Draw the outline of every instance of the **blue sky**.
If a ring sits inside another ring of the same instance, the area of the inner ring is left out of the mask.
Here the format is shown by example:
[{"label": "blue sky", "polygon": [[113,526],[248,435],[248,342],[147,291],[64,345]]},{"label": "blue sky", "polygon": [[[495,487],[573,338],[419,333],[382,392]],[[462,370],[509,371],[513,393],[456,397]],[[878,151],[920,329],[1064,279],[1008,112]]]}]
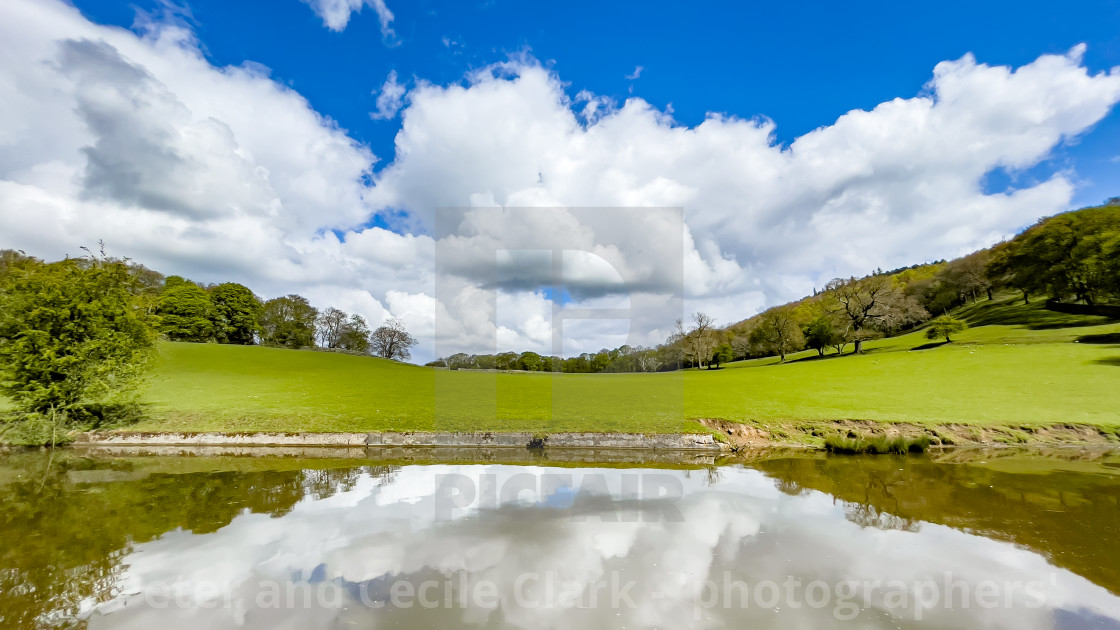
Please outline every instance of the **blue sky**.
[{"label": "blue sky", "polygon": [[[0,99],[0,244],[53,260],[99,242],[152,268],[203,282],[241,281],[265,299],[292,293],[363,316],[373,325],[398,317],[421,339],[418,361],[455,352],[552,351],[553,300],[578,308],[632,308],[629,334],[607,321],[564,327],[564,353],[662,342],[673,326],[664,304],[707,313],[724,325],[805,295],[835,278],[960,256],[1003,240],[1041,217],[1120,195],[1120,2],[1100,2],[765,4],[428,2],[399,0],[271,0],[264,2],[137,0],[3,0],[0,14],[0,85],[15,86]],[[495,251],[576,251],[562,262],[568,292],[552,290],[551,267],[519,266],[495,282]],[[441,231],[433,223],[438,207],[463,213]]]},{"label": "blue sky", "polygon": [[[211,62],[220,67],[254,61],[270,68],[273,78],[292,87],[388,163],[399,120],[371,120],[376,93],[391,69],[409,86],[417,78],[441,85],[461,81],[465,73],[527,51],[561,76],[570,97],[585,89],[621,102],[634,95],[662,109],[671,107],[673,118],[685,125],[698,125],[710,111],[744,117],[765,116],[775,121],[778,142],[786,143],[815,128],[833,123],[843,113],[918,94],[937,63],[973,52],[982,64],[1020,66],[1045,53],[1063,53],[1080,42],[1088,45],[1083,64],[1093,73],[1120,65],[1120,2],[965,2],[757,3],[687,4],[663,2],[513,2],[508,0],[391,2],[397,45],[384,44],[376,13],[367,5],[340,33],[327,29],[307,4],[293,0],[258,2],[189,0],[189,20]],[[1120,114],[1114,111],[1074,146],[1057,148],[1050,159],[1031,170],[1010,177],[998,170],[987,178],[990,192],[1033,182],[1059,169],[1076,168],[1078,185],[1073,205],[1090,205],[1120,194]],[[139,10],[159,14],[167,9],[161,0],[128,2],[73,0],[91,21],[131,28]],[[628,79],[640,65],[642,69],[637,79]]]}]

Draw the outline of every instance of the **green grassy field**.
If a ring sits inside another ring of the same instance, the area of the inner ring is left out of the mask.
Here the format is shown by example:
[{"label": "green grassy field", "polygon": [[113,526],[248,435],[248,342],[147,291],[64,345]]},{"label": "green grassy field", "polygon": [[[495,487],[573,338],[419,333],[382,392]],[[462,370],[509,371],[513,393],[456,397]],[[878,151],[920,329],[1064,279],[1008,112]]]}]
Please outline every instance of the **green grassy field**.
[{"label": "green grassy field", "polygon": [[160,357],[145,398],[152,418],[130,429],[142,431],[201,430],[261,431],[484,430],[666,432],[705,431],[694,419],[705,418],[760,422],[845,420],[905,421],[923,424],[1032,425],[1068,422],[1120,427],[1120,324],[1093,317],[1065,315],[1000,299],[970,306],[958,313],[973,326],[948,344],[931,346],[921,331],[868,343],[865,355],[817,358],[815,352],[798,353],[779,366],[776,359],[736,362],[719,369],[660,374],[534,374],[434,370],[377,359],[322,352],[167,342],[160,347]]}]

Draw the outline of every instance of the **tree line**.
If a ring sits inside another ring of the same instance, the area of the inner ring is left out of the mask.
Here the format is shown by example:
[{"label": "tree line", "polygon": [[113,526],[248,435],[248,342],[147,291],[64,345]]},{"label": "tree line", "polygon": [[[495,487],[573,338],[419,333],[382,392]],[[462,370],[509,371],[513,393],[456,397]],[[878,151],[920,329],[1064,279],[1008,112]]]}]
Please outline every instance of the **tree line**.
[{"label": "tree line", "polygon": [[455,354],[428,364],[453,369],[486,369],[569,372],[652,372],[691,368],[714,368],[733,360],[778,356],[783,362],[789,354],[808,349],[824,354],[862,353],[864,342],[926,326],[927,338],[948,341],[967,325],[952,315],[953,310],[968,303],[993,298],[996,290],[1017,290],[1027,302],[1033,296],[1045,296],[1062,303],[1095,306],[1120,303],[1120,197],[1101,206],[1072,211],[1042,219],[1012,239],[962,257],[887,271],[878,270],[865,277],[836,278],[801,300],[773,308],[730,326],[718,327],[707,313],[695,313],[686,320],[678,320],[666,343],[650,348],[625,346],[567,358],[543,356],[533,352],[480,355]]},{"label": "tree line", "polygon": [[97,252],[87,250],[84,256],[49,263],[14,250],[0,250],[0,393],[12,402],[16,411],[0,415],[0,437],[18,426],[24,443],[57,443],[59,429],[89,429],[138,414],[134,396],[158,339],[233,344],[258,344],[292,348],[314,347],[406,360],[417,341],[396,318],[371,331],[363,318],[332,307],[320,311],[298,294],[263,301],[242,284],[228,283],[204,286],[175,275],[166,277],[132,261],[107,256],[103,248]]},{"label": "tree line", "polygon": [[406,360],[411,357],[410,349],[418,343],[399,319],[391,319],[372,331],[363,317],[332,307],[320,310],[300,295],[292,294],[263,301],[242,284],[231,283],[204,286],[177,276],[165,278],[154,300],[154,311],[158,328],[168,339],[176,341],[254,344],[291,348],[317,348],[373,355],[389,359]]}]

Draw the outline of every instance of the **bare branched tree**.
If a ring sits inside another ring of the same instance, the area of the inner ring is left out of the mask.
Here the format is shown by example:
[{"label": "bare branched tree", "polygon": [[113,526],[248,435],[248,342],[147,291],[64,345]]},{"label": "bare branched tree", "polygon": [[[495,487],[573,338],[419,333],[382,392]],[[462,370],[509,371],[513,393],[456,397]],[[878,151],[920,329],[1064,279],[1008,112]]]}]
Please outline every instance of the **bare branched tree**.
[{"label": "bare branched tree", "polygon": [[697,368],[701,367],[711,359],[719,340],[714,327],[715,319],[704,312],[697,312],[692,315],[693,329],[692,335],[694,347],[697,358]]},{"label": "bare branched tree", "polygon": [[692,362],[699,369],[709,361],[718,343],[719,338],[714,329],[714,318],[702,312],[698,312],[691,315],[690,327],[686,330],[683,320],[678,319],[675,323],[675,331],[668,343],[679,344],[681,353],[684,359]]},{"label": "bare branched tree", "polygon": [[319,340],[320,347],[333,349],[340,347],[344,329],[347,323],[347,314],[339,309],[330,307],[321,312],[315,320],[316,334]]},{"label": "bare branched tree", "polygon": [[892,284],[891,277],[883,275],[875,275],[860,279],[836,279],[829,282],[826,289],[832,292],[836,300],[835,311],[847,321],[847,333],[855,344],[855,353],[861,353],[863,341],[873,338],[883,330],[890,330],[928,316],[923,307]]},{"label": "bare branched tree", "polygon": [[372,352],[377,356],[388,359],[405,360],[411,358],[410,349],[419,342],[407,332],[402,321],[396,318],[392,318],[373,332],[370,339]]}]

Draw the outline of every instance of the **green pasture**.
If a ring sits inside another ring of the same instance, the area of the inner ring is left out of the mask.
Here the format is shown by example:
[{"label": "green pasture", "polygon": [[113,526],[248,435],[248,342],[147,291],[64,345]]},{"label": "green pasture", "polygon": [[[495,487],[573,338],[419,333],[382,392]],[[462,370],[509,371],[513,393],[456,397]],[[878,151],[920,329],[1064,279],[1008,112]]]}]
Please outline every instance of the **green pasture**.
[{"label": "green pasture", "polygon": [[730,363],[722,369],[655,374],[551,374],[436,370],[366,357],[324,352],[210,344],[166,343],[160,346],[159,357],[144,398],[150,418],[131,429],[145,431],[340,431],[409,430],[682,432],[705,430],[692,419],[709,418],[754,422],[857,420],[1022,425],[1068,422],[1120,426],[1120,324],[1096,317],[1066,315],[998,296],[994,302],[981,301],[956,313],[971,324],[949,344],[929,343],[921,330],[865,344],[865,354],[818,357],[813,350],[792,355],[781,365],[776,358]]}]

